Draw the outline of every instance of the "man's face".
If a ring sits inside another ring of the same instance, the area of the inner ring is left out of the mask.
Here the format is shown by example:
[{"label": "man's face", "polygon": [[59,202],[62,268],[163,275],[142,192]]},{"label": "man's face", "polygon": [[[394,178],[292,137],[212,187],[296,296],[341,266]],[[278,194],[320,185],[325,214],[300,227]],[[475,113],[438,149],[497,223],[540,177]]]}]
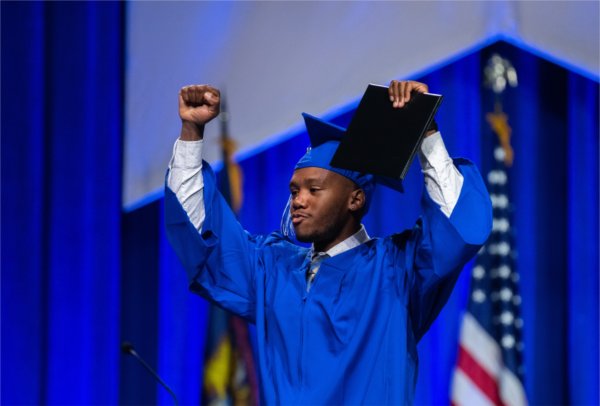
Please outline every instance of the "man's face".
[{"label": "man's face", "polygon": [[334,172],[325,169],[314,167],[306,167],[295,171],[290,182],[290,190],[292,201],[290,212],[296,236],[299,241],[315,243],[316,248],[320,251],[325,251],[349,236],[353,230],[348,230],[352,222],[352,210],[353,212],[352,196],[356,188],[355,184],[350,180]]}]

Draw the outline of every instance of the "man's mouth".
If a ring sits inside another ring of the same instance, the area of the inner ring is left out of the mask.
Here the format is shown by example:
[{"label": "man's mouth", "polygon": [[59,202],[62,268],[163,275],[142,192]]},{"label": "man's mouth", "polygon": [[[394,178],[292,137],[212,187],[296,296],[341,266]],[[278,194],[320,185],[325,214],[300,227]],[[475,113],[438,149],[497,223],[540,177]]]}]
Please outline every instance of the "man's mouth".
[{"label": "man's mouth", "polygon": [[293,225],[297,225],[301,223],[304,219],[308,218],[308,215],[305,213],[295,213],[290,217],[292,217],[292,221]]}]

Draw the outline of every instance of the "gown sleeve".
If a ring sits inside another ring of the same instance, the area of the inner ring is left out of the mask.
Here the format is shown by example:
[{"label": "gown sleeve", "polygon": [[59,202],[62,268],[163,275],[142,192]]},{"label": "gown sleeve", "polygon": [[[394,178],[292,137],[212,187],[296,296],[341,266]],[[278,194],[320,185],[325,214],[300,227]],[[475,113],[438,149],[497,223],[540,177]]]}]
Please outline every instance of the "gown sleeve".
[{"label": "gown sleeve", "polygon": [[184,266],[190,281],[190,289],[226,309],[252,322],[255,320],[255,296],[256,248],[261,237],[254,237],[244,230],[217,189],[215,176],[209,164],[204,161],[202,171],[204,182],[204,202],[206,216],[200,233],[192,224],[186,212],[171,189],[165,186],[165,223],[167,237]]},{"label": "gown sleeve", "polygon": [[449,218],[442,212],[437,204],[424,191],[421,202],[423,213],[406,242],[405,266],[409,299],[408,308],[415,337],[418,341],[425,334],[447,301],[462,268],[477,252],[487,239],[491,230],[492,222],[492,211],[490,198],[480,174],[475,165],[464,159],[455,159],[454,163],[465,179],[457,202]]}]

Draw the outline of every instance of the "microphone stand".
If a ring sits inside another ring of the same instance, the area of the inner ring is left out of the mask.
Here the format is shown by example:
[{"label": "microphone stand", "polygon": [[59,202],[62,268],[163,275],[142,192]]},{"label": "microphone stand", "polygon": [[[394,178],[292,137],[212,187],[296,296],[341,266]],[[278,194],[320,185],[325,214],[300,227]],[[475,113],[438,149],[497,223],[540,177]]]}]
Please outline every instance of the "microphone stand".
[{"label": "microphone stand", "polygon": [[123,353],[128,354],[132,356],[142,364],[146,370],[150,372],[150,373],[168,392],[172,397],[174,401],[175,406],[179,405],[176,397],[174,393],[171,389],[160,377],[137,353],[131,343],[125,341],[121,345],[121,349]]}]

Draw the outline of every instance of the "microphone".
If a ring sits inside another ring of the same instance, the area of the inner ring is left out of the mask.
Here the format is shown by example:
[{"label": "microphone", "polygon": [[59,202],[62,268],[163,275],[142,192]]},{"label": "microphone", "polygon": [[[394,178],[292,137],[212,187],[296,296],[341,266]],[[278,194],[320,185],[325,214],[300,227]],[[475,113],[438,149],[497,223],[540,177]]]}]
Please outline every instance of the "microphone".
[{"label": "microphone", "polygon": [[176,397],[174,393],[171,389],[160,377],[142,358],[138,355],[133,346],[130,342],[124,341],[121,345],[121,349],[123,353],[128,354],[132,356],[140,362],[151,374],[168,392],[172,397],[176,406],[178,406],[178,402]]}]

